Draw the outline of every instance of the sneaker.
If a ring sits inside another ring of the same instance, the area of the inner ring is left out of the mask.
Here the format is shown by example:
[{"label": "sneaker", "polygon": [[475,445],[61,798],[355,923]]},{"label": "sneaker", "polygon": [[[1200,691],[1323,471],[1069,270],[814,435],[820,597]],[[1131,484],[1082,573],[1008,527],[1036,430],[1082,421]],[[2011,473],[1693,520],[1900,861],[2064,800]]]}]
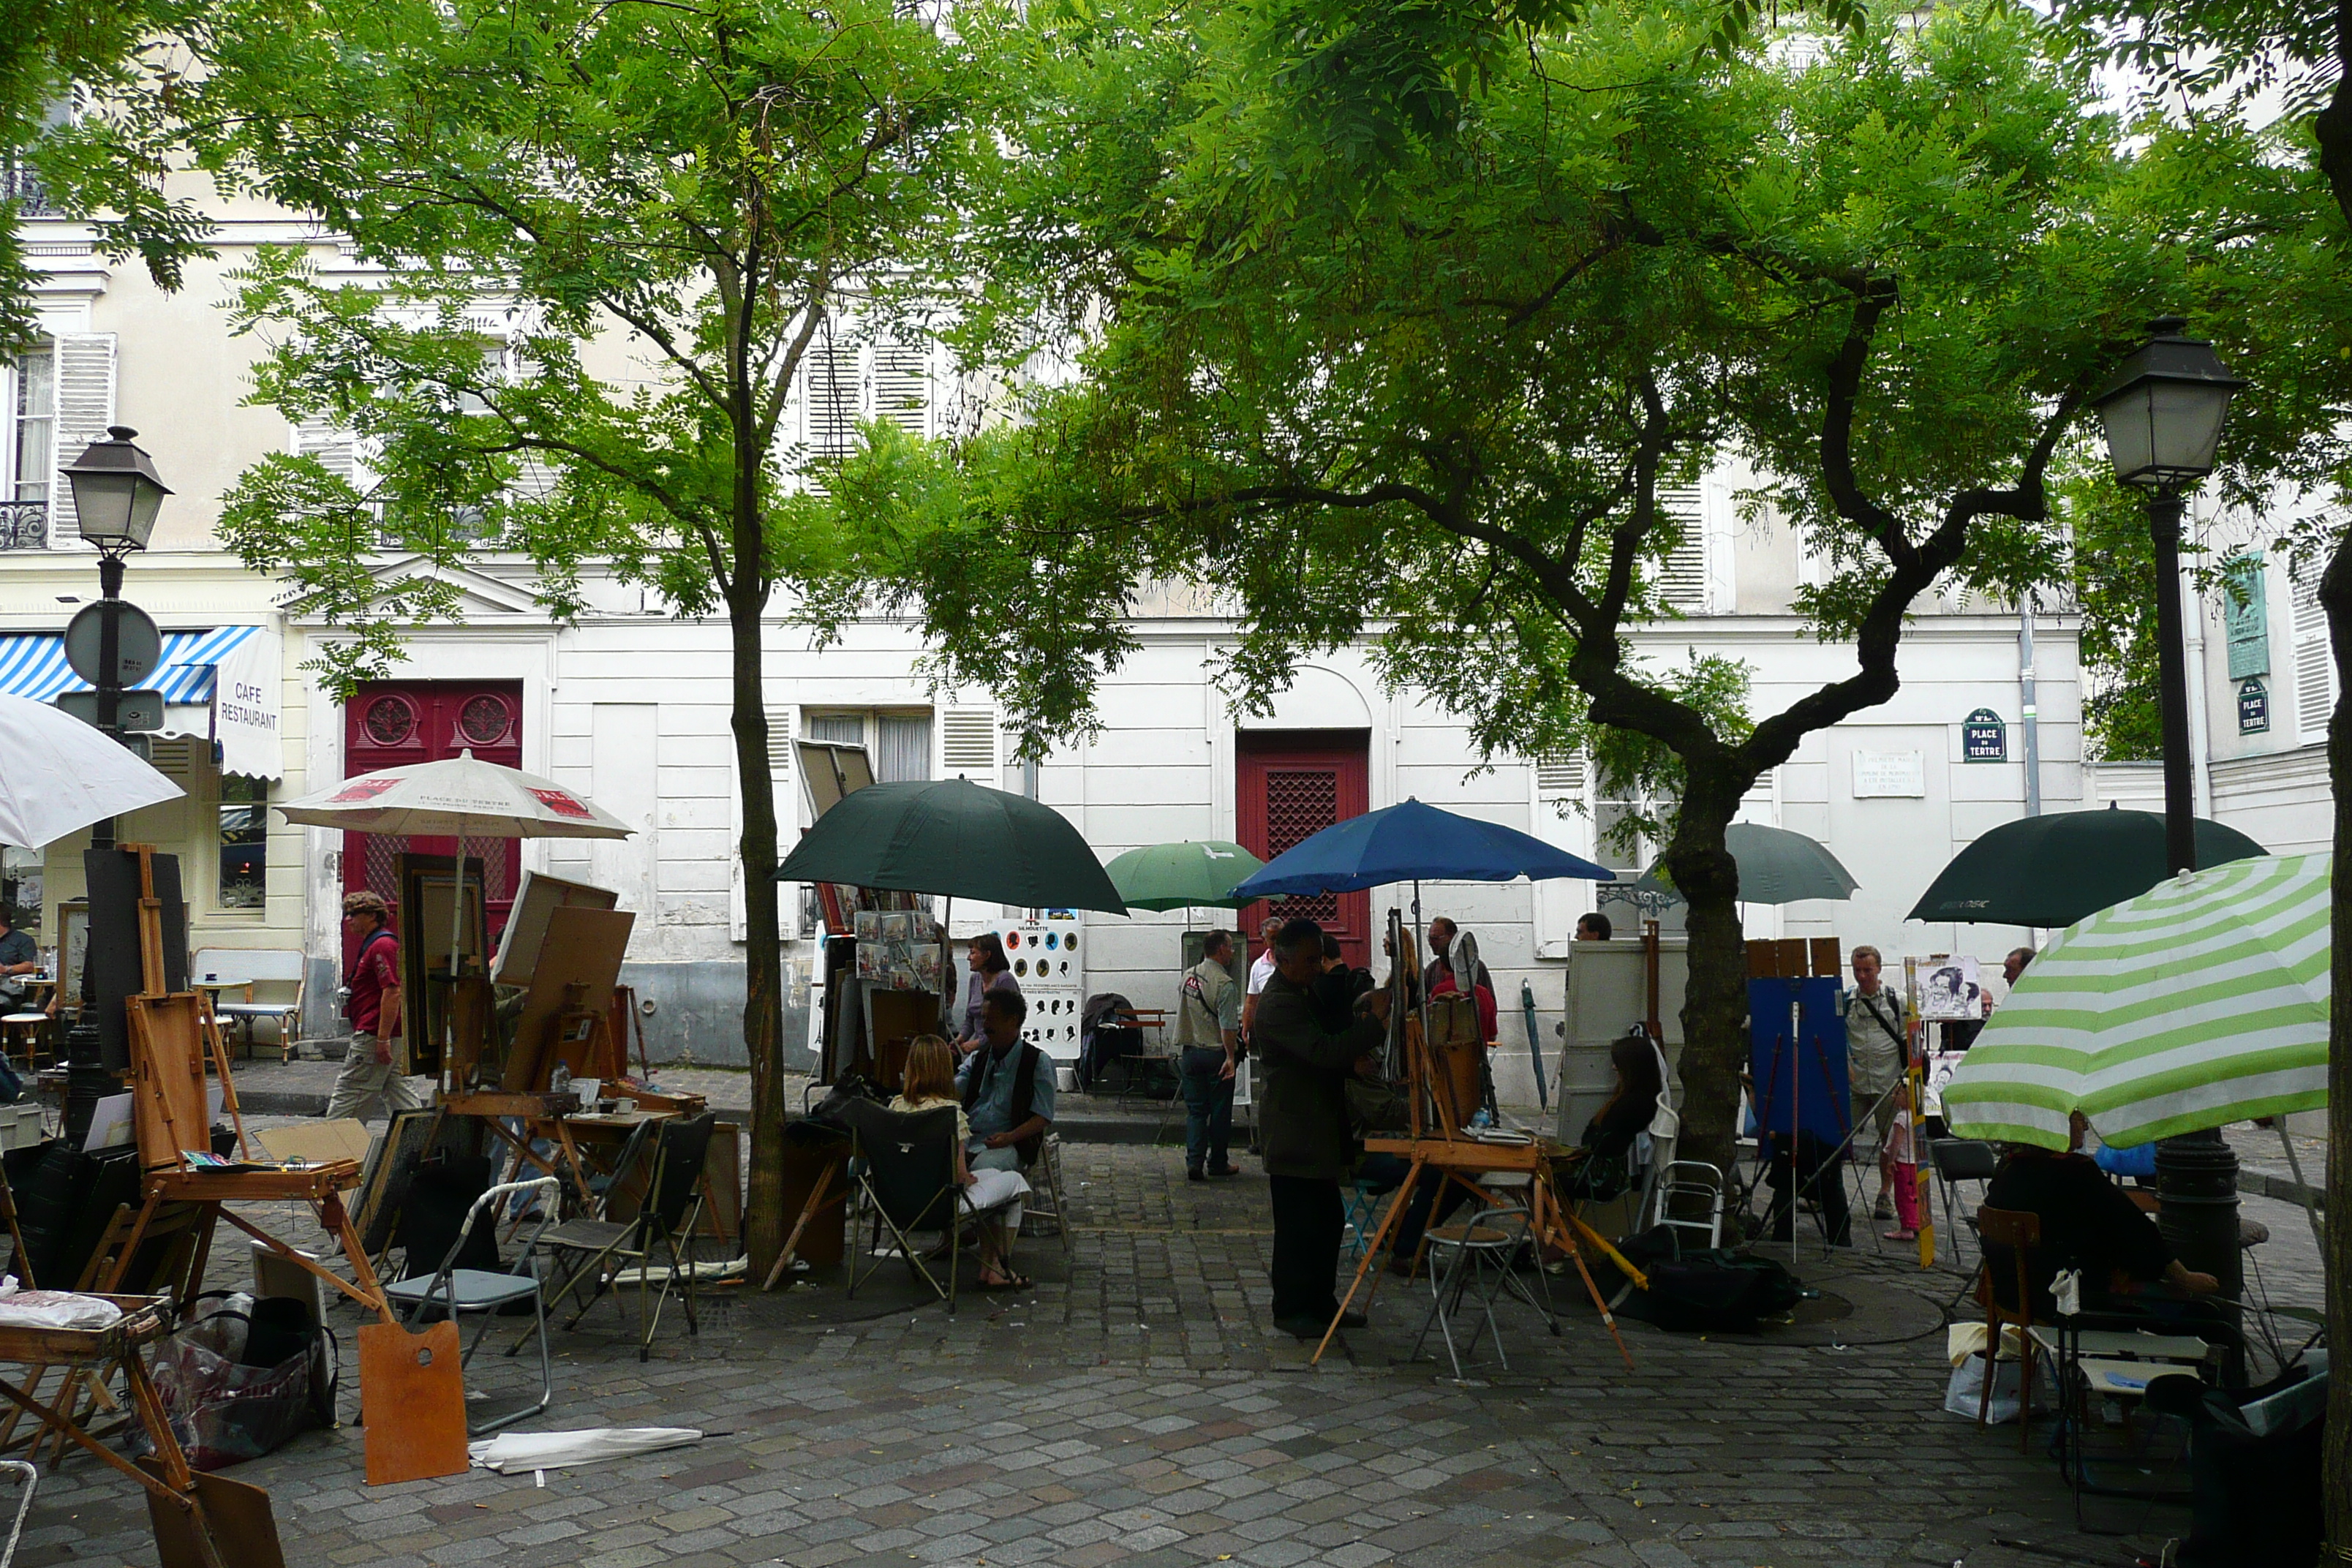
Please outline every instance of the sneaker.
[{"label": "sneaker", "polygon": [[1891,1194],[1883,1190],[1878,1196],[1873,1213],[1873,1219],[1879,1221],[1892,1221],[1896,1217]]}]

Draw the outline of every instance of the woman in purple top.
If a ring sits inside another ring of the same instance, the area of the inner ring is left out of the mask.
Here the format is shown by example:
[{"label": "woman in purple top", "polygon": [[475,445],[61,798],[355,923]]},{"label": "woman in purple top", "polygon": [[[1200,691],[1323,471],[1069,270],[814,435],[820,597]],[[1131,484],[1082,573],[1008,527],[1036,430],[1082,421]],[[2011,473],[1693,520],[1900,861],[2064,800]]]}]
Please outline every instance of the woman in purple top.
[{"label": "woman in purple top", "polygon": [[968,951],[970,973],[961,1036],[955,1044],[960,1052],[968,1053],[979,1046],[982,1038],[982,1016],[984,994],[990,989],[1006,989],[1018,993],[1019,987],[1011,972],[1000,938],[991,931],[973,938]]}]

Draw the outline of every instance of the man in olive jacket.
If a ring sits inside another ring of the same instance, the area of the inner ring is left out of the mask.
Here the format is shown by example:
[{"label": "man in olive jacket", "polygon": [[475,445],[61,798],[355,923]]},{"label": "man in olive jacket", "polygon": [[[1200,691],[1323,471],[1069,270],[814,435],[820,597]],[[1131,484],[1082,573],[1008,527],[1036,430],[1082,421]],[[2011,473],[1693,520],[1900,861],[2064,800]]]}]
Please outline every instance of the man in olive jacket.
[{"label": "man in olive jacket", "polygon": [[[1384,1043],[1388,997],[1378,991],[1365,999],[1368,1008],[1337,1034],[1327,1030],[1318,1016],[1310,989],[1321,966],[1322,931],[1313,920],[1295,919],[1283,927],[1276,940],[1276,971],[1259,997],[1251,1036],[1265,1069],[1259,1134],[1271,1194],[1275,1235],[1271,1271],[1276,1326],[1300,1338],[1321,1338],[1339,1308],[1333,1288],[1346,1219],[1339,1184],[1348,1172],[1354,1151],[1344,1091],[1345,1079]],[[1351,1314],[1342,1326],[1360,1326],[1361,1314]]]}]

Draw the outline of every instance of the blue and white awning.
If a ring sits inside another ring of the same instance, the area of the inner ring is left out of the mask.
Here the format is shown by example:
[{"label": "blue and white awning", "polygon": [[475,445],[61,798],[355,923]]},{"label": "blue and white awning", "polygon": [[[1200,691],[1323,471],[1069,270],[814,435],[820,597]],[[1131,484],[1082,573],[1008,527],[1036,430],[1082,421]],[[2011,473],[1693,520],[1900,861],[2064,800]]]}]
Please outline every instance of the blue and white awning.
[{"label": "blue and white awning", "polygon": [[[279,724],[282,678],[278,636],[257,626],[235,626],[205,630],[164,632],[160,663],[132,689],[160,691],[166,706],[163,733],[219,742],[223,772],[273,779],[284,775]],[[0,635],[0,691],[49,703],[61,693],[92,689],[69,667],[60,634]]]}]

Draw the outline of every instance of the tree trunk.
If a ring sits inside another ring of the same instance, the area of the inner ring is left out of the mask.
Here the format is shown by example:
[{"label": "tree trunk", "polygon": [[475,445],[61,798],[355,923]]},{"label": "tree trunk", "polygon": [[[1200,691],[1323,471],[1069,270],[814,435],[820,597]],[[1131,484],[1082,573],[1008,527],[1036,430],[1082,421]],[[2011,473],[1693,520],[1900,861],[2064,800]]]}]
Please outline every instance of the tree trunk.
[{"label": "tree trunk", "polygon": [[740,854],[745,884],[745,1004],[742,1033],[751,1070],[752,1110],[751,1151],[745,1215],[745,1244],[753,1278],[762,1277],[782,1245],[787,1220],[783,1213],[784,1092],[782,1055],[782,959],[774,869],[778,862],[776,816],[764,706],[762,629],[763,596],[739,578],[730,600],[734,732],[741,803]]},{"label": "tree trunk", "polygon": [[1676,1157],[1712,1163],[1728,1178],[1736,1169],[1736,1123],[1746,1051],[1746,967],[1738,904],[1738,865],[1725,846],[1725,831],[1736,812],[1741,790],[1727,786],[1700,787],[1695,780],[1679,810],[1675,837],[1664,858],[1676,889],[1685,901],[1688,978],[1681,1016],[1685,1041],[1678,1066],[1685,1094]]},{"label": "tree trunk", "polygon": [[[2352,532],[2340,539],[2322,580],[2320,594],[2333,646],[2339,693],[2328,731],[2329,773],[2334,805],[2331,922],[2332,934],[2328,1133],[2324,1271],[2329,1340],[2335,1345],[2352,1343]],[[2321,1492],[2326,1500],[2327,1537],[2337,1563],[2352,1563],[2352,1376],[2331,1381]]]}]

